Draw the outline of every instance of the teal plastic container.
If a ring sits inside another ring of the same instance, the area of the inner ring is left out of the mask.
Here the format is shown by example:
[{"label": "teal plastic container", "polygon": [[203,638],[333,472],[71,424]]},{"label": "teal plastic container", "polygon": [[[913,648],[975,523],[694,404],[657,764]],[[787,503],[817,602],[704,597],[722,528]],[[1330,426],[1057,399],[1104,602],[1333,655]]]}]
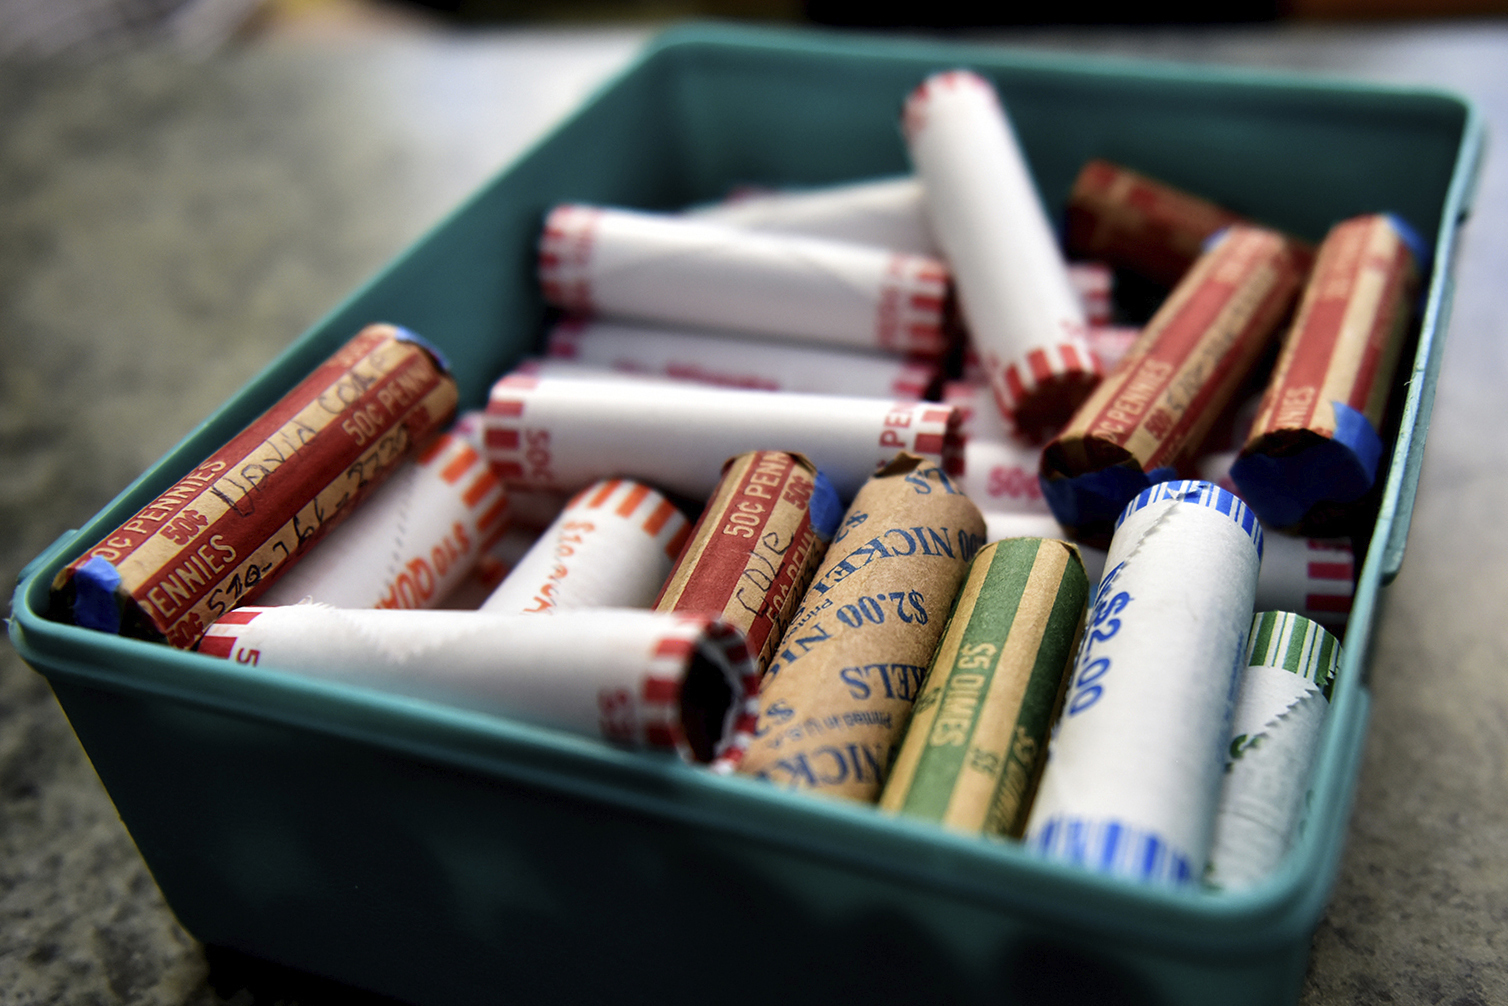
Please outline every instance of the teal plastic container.
[{"label": "teal plastic container", "polygon": [[[194,936],[421,1004],[505,1001],[1103,1003],[1278,1003],[1294,1001],[1340,857],[1369,708],[1367,654],[1378,591],[1400,565],[1441,354],[1457,228],[1467,212],[1483,137],[1477,112],[1456,95],[1290,77],[813,33],[711,26],[670,31],[567,121],[295,344],[79,531],[64,536],[23,572],[9,629],[16,648],[50,683],[172,909]],[[1118,160],[1317,241],[1336,219],[1391,209],[1434,242],[1422,327],[1395,419],[1382,504],[1360,579],[1306,833],[1282,868],[1260,888],[1238,895],[1150,890],[1037,860],[1013,843],[957,836],[935,828],[535,727],[337,684],[306,680],[53,623],[41,618],[53,574],[237,431],[365,323],[383,319],[416,329],[450,355],[467,406],[480,405],[493,378],[538,342],[544,311],[534,280],[534,245],[545,209],[565,199],[664,209],[721,196],[733,183],[814,184],[908,171],[898,120],[903,97],[929,72],[966,65],[995,80],[1009,108],[1050,211],[1060,211],[1077,169],[1093,155]]]}]

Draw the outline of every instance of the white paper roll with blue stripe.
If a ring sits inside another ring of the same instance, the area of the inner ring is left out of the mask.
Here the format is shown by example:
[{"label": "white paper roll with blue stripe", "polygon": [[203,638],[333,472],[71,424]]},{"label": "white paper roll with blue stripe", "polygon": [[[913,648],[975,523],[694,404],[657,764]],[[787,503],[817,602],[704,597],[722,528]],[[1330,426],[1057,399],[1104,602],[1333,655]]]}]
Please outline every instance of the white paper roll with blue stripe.
[{"label": "white paper roll with blue stripe", "polygon": [[1236,496],[1206,481],[1178,481],[1151,486],[1128,504],[1116,525],[1091,620],[1087,625],[1026,833],[1027,845],[1046,857],[1149,883],[1175,886],[1198,882],[1207,860],[1229,738],[1232,709],[1241,679],[1261,556],[1262,532],[1253,513]]}]

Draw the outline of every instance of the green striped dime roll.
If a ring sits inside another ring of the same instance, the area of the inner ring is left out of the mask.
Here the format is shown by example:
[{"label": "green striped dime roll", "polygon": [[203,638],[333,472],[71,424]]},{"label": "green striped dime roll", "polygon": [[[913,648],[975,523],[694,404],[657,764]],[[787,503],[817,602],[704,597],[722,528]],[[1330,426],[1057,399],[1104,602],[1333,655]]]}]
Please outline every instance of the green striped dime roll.
[{"label": "green striped dime roll", "polygon": [[1230,891],[1248,888],[1268,877],[1291,847],[1306,805],[1309,782],[1328,711],[1328,701],[1340,659],[1340,643],[1317,623],[1292,612],[1261,612],[1253,620],[1245,670],[1232,718],[1232,730],[1205,878],[1209,885]]},{"label": "green striped dime roll", "polygon": [[1314,684],[1329,701],[1339,663],[1341,650],[1337,639],[1316,622],[1292,612],[1270,611],[1258,613],[1255,617],[1247,653],[1247,666],[1283,668]]},{"label": "green striped dime roll", "polygon": [[1040,771],[1048,734],[1084,622],[1089,584],[1078,549],[1063,540],[1014,537],[985,546],[975,558],[933,661],[880,803],[883,809],[938,822],[956,830],[1020,836]]}]

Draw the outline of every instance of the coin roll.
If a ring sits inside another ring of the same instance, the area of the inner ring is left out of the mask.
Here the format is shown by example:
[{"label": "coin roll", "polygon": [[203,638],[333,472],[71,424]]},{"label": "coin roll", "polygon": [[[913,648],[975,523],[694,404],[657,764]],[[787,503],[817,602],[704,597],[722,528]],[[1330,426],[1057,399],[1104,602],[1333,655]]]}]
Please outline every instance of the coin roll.
[{"label": "coin roll", "polygon": [[552,614],[564,609],[593,607],[650,608],[690,531],[690,523],[674,504],[648,485],[629,479],[605,479],[579,492],[481,605],[480,610],[503,614]]},{"label": "coin roll", "polygon": [[709,762],[734,739],[754,674],[741,633],[713,618],[629,609],[566,610],[551,617],[442,610],[337,609],[315,603],[279,606],[234,609],[210,627],[197,649],[259,671],[291,673],[390,692],[479,712],[507,717],[632,746],[674,751],[689,761]]},{"label": "coin roll", "polygon": [[1055,516],[1079,538],[1092,544],[1105,545],[1113,521],[1130,500],[1150,484],[1174,478],[1273,341],[1300,288],[1308,263],[1305,251],[1279,232],[1237,225],[1220,236],[1173,291],[1118,367],[1100,384],[1043,452],[1040,469],[1043,492]]},{"label": "coin roll", "polygon": [[308,553],[258,599],[265,605],[291,604],[306,599],[339,607],[427,608],[437,606],[468,576],[490,542],[508,528],[508,498],[498,477],[470,443],[452,432],[441,436],[379,488],[346,520]]},{"label": "coin roll", "polygon": [[546,301],[574,312],[766,335],[853,347],[940,356],[950,347],[943,322],[949,283],[948,267],[936,259],[896,252],[884,248],[798,235],[756,232],[693,218],[566,203],[548,213],[540,244],[540,282]]},{"label": "coin roll", "polygon": [[924,190],[929,219],[953,273],[960,310],[1003,414],[1026,436],[1040,437],[1064,423],[1102,374],[1085,341],[1086,320],[1014,129],[990,82],[971,71],[957,70],[931,75],[907,97],[902,124],[908,148]]},{"label": "coin roll", "polygon": [[1383,448],[1380,430],[1402,344],[1412,317],[1419,277],[1414,248],[1422,247],[1418,238],[1399,218],[1377,213],[1336,224],[1321,245],[1312,274],[1245,443],[1229,474],[1243,496],[1268,526],[1314,533],[1344,533],[1353,505],[1373,487]]},{"label": "coin roll", "polygon": [[1235,496],[1209,483],[1190,481],[1158,484],[1129,503],[1117,527],[1079,651],[1025,836],[1028,846],[1042,856],[1153,885],[1180,886],[1198,882],[1206,864],[1249,630],[1264,536],[1254,514]]},{"label": "coin roll", "polygon": [[824,472],[842,498],[852,498],[877,466],[906,451],[931,458],[952,473],[962,469],[963,449],[956,410],[938,403],[711,388],[681,382],[606,380],[509,374],[494,384],[487,407],[485,438],[488,455],[510,488],[577,490],[603,477],[628,476],[699,501],[710,497],[726,459],[749,451],[773,448],[802,453]]},{"label": "coin roll", "polygon": [[939,375],[938,361],[729,335],[574,318],[559,322],[548,335],[543,373],[566,363],[602,370],[744,389],[922,400]]},{"label": "coin roll", "polygon": [[774,655],[760,688],[757,731],[736,768],[784,787],[872,802],[878,797],[894,746],[898,743],[970,559],[982,544],[984,527],[978,509],[934,463],[903,452],[873,476],[856,497]]},{"label": "coin roll", "polygon": [[1073,186],[1068,202],[1066,244],[1073,254],[1103,259],[1116,266],[1125,267],[1167,288],[1176,284],[1199,257],[1207,239],[1224,228],[1243,221],[1239,216],[1207,200],[1105,160],[1093,159],[1084,165]]},{"label": "coin roll", "polygon": [[1089,583],[1075,546],[1060,540],[1025,537],[988,544],[976,555],[930,669],[879,804],[882,809],[939,823],[955,830],[1019,837],[1044,760],[1048,735],[1084,622]]},{"label": "coin roll", "polygon": [[389,476],[414,449],[444,429],[454,413],[459,392],[439,353],[416,334],[392,325],[369,325],[254,421],[142,509],[58,573],[52,586],[49,615],[91,629],[191,647],[211,622],[235,606],[256,598],[321,538],[356,510],[356,505]]},{"label": "coin roll", "polygon": [[1294,613],[1266,611],[1254,617],[1239,699],[1235,710],[1206,880],[1215,887],[1234,890],[1253,886],[1269,875],[1292,845],[1305,806],[1308,782],[1321,738],[1341,652],[1339,642],[1320,625]]}]

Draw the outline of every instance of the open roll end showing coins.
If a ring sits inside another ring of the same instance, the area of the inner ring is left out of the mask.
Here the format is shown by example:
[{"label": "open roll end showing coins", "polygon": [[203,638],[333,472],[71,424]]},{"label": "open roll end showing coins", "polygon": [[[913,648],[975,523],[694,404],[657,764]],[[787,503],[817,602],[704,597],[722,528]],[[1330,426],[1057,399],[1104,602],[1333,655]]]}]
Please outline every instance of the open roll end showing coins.
[{"label": "open roll end showing coins", "polygon": [[235,609],[208,628],[197,650],[251,668],[369,687],[608,740],[622,745],[674,751],[687,761],[709,762],[747,743],[753,723],[749,707],[758,679],[742,632],[717,618],[633,609],[572,609],[550,616],[414,609],[338,609],[316,604]]}]

